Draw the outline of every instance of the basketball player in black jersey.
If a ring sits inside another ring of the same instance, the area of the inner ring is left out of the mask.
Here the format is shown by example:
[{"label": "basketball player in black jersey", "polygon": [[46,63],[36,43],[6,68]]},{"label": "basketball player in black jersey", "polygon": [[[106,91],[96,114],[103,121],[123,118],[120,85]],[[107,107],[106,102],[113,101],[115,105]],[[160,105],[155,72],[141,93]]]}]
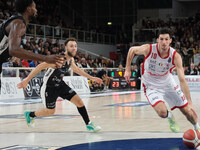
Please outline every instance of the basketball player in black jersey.
[{"label": "basketball player in black jersey", "polygon": [[55,55],[51,55],[47,56],[33,53],[22,48],[20,48],[22,38],[24,38],[26,31],[27,25],[32,17],[36,17],[37,16],[37,12],[36,5],[33,0],[16,0],[15,3],[15,7],[17,14],[12,16],[5,21],[0,25],[0,75],[2,71],[2,64],[7,61],[12,56],[13,56],[24,59],[31,60],[43,61],[44,62],[56,64],[59,66],[60,65],[58,64],[63,62],[63,56]]},{"label": "basketball player in black jersey", "polygon": [[77,42],[75,38],[68,38],[65,42],[65,53],[66,61],[64,65],[60,68],[58,69],[57,70],[55,64],[42,63],[37,66],[28,76],[28,77],[18,84],[18,88],[26,88],[30,80],[43,69],[47,69],[45,74],[43,78],[43,84],[41,87],[40,95],[41,93],[42,100],[46,108],[44,108],[34,112],[26,111],[24,113],[26,120],[27,124],[30,125],[34,122],[34,117],[43,117],[52,115],[55,113],[56,101],[58,97],[59,96],[70,101],[71,102],[76,105],[78,110],[84,121],[86,125],[87,129],[92,131],[97,132],[101,129],[101,127],[94,125],[90,120],[88,116],[87,111],[83,103],[83,102],[73,89],[70,88],[62,79],[66,71],[71,67],[72,70],[76,73],[98,83],[102,83],[102,79],[95,77],[93,77],[88,74],[78,67],[76,65],[73,58],[76,54],[77,50]]}]

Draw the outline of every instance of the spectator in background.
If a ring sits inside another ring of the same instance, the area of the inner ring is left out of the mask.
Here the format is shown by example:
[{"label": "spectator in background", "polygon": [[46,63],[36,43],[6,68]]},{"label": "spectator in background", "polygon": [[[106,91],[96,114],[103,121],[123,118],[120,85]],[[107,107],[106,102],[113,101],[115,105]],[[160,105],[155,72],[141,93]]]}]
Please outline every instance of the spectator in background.
[{"label": "spectator in background", "polygon": [[36,61],[32,61],[29,63],[29,67],[36,67],[39,63]]},{"label": "spectator in background", "polygon": [[44,55],[50,55],[51,54],[48,48],[49,47],[45,47],[43,52],[41,53]]},{"label": "spectator in background", "polygon": [[25,67],[29,67],[29,62],[25,59],[24,59],[20,62],[22,62],[22,66]]},{"label": "spectator in background", "polygon": [[91,55],[88,55],[87,57],[87,61],[92,60],[92,59]]},{"label": "spectator in background", "polygon": [[56,39],[56,42],[52,45],[55,47],[60,47],[59,39]]},{"label": "spectator in background", "polygon": [[114,67],[113,60],[109,59],[107,65],[108,68],[113,68]]},{"label": "spectator in background", "polygon": [[110,80],[114,78],[111,78],[111,74],[109,70],[108,71],[106,66],[104,66],[104,68],[100,71],[97,73],[97,77],[101,78],[102,80],[103,78],[103,82],[105,86],[104,87],[105,91],[106,90],[108,89],[110,84]]},{"label": "spectator in background", "polygon": [[184,69],[184,74],[186,75],[190,75],[190,73],[189,66],[185,66],[183,67]]},{"label": "spectator in background", "polygon": [[124,71],[124,69],[122,65],[120,64],[118,67],[117,71]]},{"label": "spectator in background", "polygon": [[24,45],[24,49],[31,50],[31,47],[30,42],[26,41],[26,44]]},{"label": "spectator in background", "polygon": [[81,64],[81,60],[79,59],[75,59],[76,63],[76,64],[79,68],[83,68]]},{"label": "spectator in background", "polygon": [[39,47],[40,46],[36,44],[34,49],[34,53],[38,54],[39,53],[40,54],[41,53]]},{"label": "spectator in background", "polygon": [[188,52],[187,53],[187,48],[184,46],[182,50],[182,53],[181,53],[183,61],[183,66],[189,66],[190,62],[189,61],[189,57],[190,59]]},{"label": "spectator in background", "polygon": [[[89,79],[89,84],[91,92],[99,91],[103,90],[103,84],[97,83],[98,82],[94,82],[90,80]],[[90,74],[92,76],[97,77],[97,68],[94,68]]]},{"label": "spectator in background", "polygon": [[200,54],[199,44],[198,46],[197,44],[193,50],[194,55],[195,54],[199,53]]},{"label": "spectator in background", "polygon": [[97,58],[95,58],[93,64],[94,64],[96,68],[100,68],[101,66],[99,63]]},{"label": "spectator in background", "polygon": [[52,49],[50,51],[51,54],[57,54],[57,50],[56,47],[52,47]]},{"label": "spectator in background", "polygon": [[102,67],[103,66],[102,62],[103,58],[102,55],[99,55],[98,60],[99,67]]},{"label": "spectator in background", "polygon": [[22,63],[20,59],[21,58],[14,57],[13,56],[11,60],[13,65],[11,66],[16,67],[22,67]]},{"label": "spectator in background", "polygon": [[200,61],[197,67],[197,74],[200,75]]},{"label": "spectator in background", "polygon": [[96,67],[93,62],[94,61],[90,59],[89,61],[88,59],[88,64],[90,68],[95,68]]},{"label": "spectator in background", "polygon": [[196,71],[195,66],[192,62],[190,65],[189,71],[190,75],[197,75],[197,69]]},{"label": "spectator in background", "polygon": [[81,62],[82,68],[90,68],[90,67],[87,62],[85,58],[81,58]]}]

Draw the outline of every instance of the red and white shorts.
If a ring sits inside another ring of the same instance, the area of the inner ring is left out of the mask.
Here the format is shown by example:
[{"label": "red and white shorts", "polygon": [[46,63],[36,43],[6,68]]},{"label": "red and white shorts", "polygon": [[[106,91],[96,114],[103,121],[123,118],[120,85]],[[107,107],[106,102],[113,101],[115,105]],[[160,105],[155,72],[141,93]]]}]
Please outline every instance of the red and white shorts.
[{"label": "red and white shorts", "polygon": [[185,96],[181,90],[179,86],[174,80],[170,80],[167,85],[165,85],[157,87],[147,83],[143,83],[144,91],[147,98],[152,107],[153,107],[160,102],[167,102],[169,106],[171,109],[172,110],[176,108],[182,108],[188,105],[188,102]]}]

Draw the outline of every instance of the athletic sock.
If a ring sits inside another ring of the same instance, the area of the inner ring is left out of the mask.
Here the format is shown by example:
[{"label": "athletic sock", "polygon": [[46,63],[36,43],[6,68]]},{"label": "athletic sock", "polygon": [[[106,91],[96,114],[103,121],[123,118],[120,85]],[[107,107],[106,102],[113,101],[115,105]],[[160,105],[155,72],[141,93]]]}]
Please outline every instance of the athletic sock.
[{"label": "athletic sock", "polygon": [[199,129],[199,124],[197,123],[193,125],[194,129],[197,130]]},{"label": "athletic sock", "polygon": [[85,107],[85,106],[81,107],[77,107],[78,111],[82,117],[86,125],[88,125],[90,121],[88,115],[87,111]]},{"label": "athletic sock", "polygon": [[172,118],[172,112],[167,110],[167,118],[170,119]]},{"label": "athletic sock", "polygon": [[29,116],[33,118],[36,117],[35,112],[30,112]]}]

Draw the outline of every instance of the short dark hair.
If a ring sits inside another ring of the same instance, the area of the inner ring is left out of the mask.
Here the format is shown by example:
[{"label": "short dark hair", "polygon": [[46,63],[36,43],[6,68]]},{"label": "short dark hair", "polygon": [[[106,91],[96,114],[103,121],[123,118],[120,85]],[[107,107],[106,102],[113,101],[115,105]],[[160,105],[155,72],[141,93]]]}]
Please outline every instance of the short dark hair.
[{"label": "short dark hair", "polygon": [[15,0],[15,8],[16,12],[21,13],[22,13],[22,14],[26,11],[27,7],[31,6],[34,1],[32,0]]},{"label": "short dark hair", "polygon": [[65,47],[67,45],[69,41],[75,41],[77,44],[77,39],[72,37],[66,39],[64,45],[65,43]]},{"label": "short dark hair", "polygon": [[170,38],[172,38],[172,34],[170,29],[166,28],[162,28],[164,29],[160,29],[158,33],[158,39],[160,35],[161,34],[169,34]]}]

